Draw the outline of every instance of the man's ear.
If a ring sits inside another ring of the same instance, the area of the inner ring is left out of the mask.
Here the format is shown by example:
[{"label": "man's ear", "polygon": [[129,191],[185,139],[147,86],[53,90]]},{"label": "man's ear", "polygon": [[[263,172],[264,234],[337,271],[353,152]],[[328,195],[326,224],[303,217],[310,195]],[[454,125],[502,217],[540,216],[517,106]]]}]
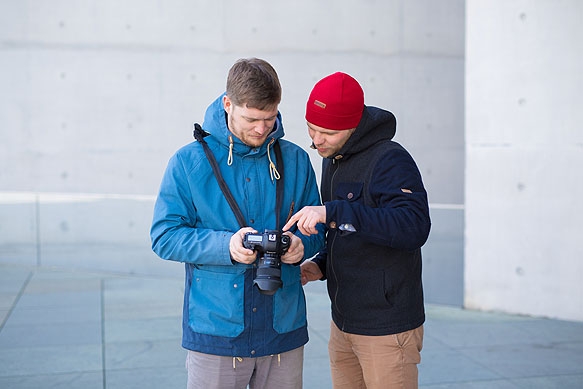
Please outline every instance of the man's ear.
[{"label": "man's ear", "polygon": [[229,114],[231,113],[232,103],[230,99],[227,95],[224,95],[223,98],[223,107],[227,114]]}]

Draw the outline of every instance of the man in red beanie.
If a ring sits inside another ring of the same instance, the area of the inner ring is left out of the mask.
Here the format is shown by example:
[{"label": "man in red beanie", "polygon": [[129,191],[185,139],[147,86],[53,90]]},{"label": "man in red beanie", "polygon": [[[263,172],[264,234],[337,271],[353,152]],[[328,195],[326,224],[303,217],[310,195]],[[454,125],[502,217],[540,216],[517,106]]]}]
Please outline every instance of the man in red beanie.
[{"label": "man in red beanie", "polygon": [[292,216],[282,230],[287,231],[296,223],[299,230],[306,235],[318,234],[316,227],[320,222],[327,226],[326,248],[313,259],[301,264],[302,284],[316,280],[326,280],[331,303],[332,314],[329,353],[334,388],[415,388],[419,385],[417,365],[420,361],[425,317],[421,273],[421,248],[428,238],[431,224],[427,196],[418,167],[409,153],[399,144],[392,140],[396,130],[396,119],[391,112],[364,104],[364,93],[358,82],[347,74],[338,72],[321,79],[311,91],[306,107],[306,121],[313,146],[323,158],[321,184],[322,206],[307,206]]}]

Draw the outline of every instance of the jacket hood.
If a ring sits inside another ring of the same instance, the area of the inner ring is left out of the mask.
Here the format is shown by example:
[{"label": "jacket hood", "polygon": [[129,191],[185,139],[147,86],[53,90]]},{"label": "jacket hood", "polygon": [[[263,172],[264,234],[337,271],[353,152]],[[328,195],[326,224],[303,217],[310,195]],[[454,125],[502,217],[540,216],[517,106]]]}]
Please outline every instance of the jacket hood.
[{"label": "jacket hood", "polygon": [[[238,154],[245,155],[255,148],[245,144],[229,130],[227,122],[227,115],[223,107],[223,98],[226,94],[224,93],[210,104],[206,111],[203,123],[202,128],[211,135],[214,140],[224,146],[229,147],[231,137],[233,144],[233,152]],[[272,139],[281,139],[284,135],[284,131],[280,112],[278,112],[274,128],[267,138],[263,145],[259,148],[259,154],[265,153],[268,145],[272,142]]]},{"label": "jacket hood", "polygon": [[370,106],[365,106],[362,117],[355,131],[338,153],[328,158],[334,159],[338,156],[345,158],[367,149],[372,145],[382,140],[392,140],[396,133],[396,119],[392,112],[379,108]]}]

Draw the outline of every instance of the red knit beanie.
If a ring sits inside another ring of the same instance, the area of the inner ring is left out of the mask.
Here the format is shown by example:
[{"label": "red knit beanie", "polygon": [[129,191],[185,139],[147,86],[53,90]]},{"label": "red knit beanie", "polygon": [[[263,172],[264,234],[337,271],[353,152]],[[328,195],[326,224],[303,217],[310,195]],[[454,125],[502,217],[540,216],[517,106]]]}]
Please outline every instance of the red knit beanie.
[{"label": "red knit beanie", "polygon": [[308,122],[320,127],[333,130],[344,130],[357,127],[362,115],[364,107],[364,93],[358,82],[348,74],[340,72],[336,72],[318,81],[313,88],[307,101],[305,118]]}]

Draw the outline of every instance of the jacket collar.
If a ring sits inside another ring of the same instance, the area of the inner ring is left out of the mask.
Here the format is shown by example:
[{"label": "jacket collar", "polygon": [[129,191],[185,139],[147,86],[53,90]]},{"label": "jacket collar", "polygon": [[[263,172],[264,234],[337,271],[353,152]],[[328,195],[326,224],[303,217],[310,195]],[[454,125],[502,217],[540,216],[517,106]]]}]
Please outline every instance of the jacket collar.
[{"label": "jacket collar", "polygon": [[338,153],[327,158],[336,160],[349,158],[352,155],[368,149],[371,146],[382,140],[392,140],[396,132],[396,118],[391,112],[375,107],[369,106],[365,106],[362,117],[356,129]]}]

